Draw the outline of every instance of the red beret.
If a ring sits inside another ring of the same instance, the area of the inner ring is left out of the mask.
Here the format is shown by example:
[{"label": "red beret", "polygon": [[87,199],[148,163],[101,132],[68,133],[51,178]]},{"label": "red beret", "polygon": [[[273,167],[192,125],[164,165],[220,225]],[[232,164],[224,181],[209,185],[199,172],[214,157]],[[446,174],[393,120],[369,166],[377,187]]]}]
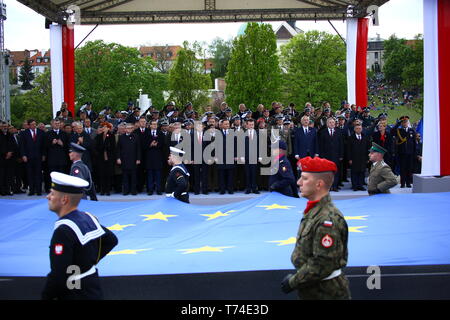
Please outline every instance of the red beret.
[{"label": "red beret", "polygon": [[331,171],[335,173],[337,172],[337,167],[335,163],[326,159],[320,158],[318,157],[312,158],[308,156],[301,159],[297,162],[297,164],[303,172],[314,172],[318,173],[323,172],[327,172]]}]

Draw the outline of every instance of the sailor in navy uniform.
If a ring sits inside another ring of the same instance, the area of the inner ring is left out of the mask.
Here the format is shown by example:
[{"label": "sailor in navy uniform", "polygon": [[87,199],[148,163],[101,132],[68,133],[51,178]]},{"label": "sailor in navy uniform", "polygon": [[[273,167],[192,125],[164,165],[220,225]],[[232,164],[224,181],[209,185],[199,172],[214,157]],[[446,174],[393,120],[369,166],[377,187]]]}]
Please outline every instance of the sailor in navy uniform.
[{"label": "sailor in navy uniform", "polygon": [[94,184],[91,175],[91,173],[87,165],[81,160],[83,152],[87,150],[83,147],[74,143],[70,143],[69,155],[70,159],[73,163],[70,170],[70,175],[73,176],[78,177],[89,182],[88,187],[84,191],[82,199],[87,199],[87,195],[89,195],[91,201],[97,201],[97,198]]},{"label": "sailor in navy uniform", "polygon": [[184,202],[189,203],[189,178],[190,174],[182,162],[182,158],[185,152],[179,149],[174,147],[170,147],[170,154],[168,160],[169,165],[172,165],[166,184],[166,196],[174,198]]},{"label": "sailor in navy uniform", "polygon": [[96,266],[102,258],[106,256],[118,243],[117,237],[105,227],[101,226],[97,218],[90,213],[79,211],[78,206],[83,193],[83,189],[90,184],[85,180],[57,172],[52,172],[50,176],[52,181],[51,190],[47,196],[49,209],[57,214],[59,219],[55,224],[50,244],[50,262],[51,270],[47,277],[46,283],[42,293],[42,299],[51,300],[102,299],[103,295]]}]

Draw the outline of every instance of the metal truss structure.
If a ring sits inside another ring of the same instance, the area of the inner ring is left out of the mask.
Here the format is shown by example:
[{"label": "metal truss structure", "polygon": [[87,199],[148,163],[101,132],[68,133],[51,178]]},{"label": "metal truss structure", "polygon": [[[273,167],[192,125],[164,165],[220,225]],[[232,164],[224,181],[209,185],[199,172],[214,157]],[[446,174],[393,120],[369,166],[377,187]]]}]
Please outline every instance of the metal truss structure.
[{"label": "metal truss structure", "polygon": [[44,16],[50,21],[64,24],[74,12],[78,11],[75,23],[84,25],[107,24],[135,24],[158,23],[205,23],[222,22],[312,20],[344,20],[348,18],[364,17],[368,15],[367,9],[372,5],[380,6],[389,0],[249,0],[245,1],[239,0],[174,0],[170,1],[150,0],[17,0]]}]

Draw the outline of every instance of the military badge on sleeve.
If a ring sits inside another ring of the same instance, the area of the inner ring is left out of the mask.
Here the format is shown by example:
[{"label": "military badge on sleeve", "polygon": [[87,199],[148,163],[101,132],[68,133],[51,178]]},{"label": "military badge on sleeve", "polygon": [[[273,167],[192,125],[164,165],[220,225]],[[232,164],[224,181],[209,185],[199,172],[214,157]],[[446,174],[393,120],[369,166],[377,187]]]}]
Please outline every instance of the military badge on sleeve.
[{"label": "military badge on sleeve", "polygon": [[325,248],[329,248],[333,245],[334,241],[332,237],[328,234],[327,234],[322,238],[321,243],[321,245]]}]

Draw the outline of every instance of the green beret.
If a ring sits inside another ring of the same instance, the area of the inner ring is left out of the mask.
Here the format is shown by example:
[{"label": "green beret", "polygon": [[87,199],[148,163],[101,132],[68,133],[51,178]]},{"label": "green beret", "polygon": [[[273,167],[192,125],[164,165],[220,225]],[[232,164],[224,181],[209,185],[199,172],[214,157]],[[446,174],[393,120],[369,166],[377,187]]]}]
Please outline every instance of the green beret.
[{"label": "green beret", "polygon": [[387,150],[374,142],[372,142],[372,146],[370,150],[368,151],[371,152],[376,152],[380,153],[384,155],[387,151]]}]

